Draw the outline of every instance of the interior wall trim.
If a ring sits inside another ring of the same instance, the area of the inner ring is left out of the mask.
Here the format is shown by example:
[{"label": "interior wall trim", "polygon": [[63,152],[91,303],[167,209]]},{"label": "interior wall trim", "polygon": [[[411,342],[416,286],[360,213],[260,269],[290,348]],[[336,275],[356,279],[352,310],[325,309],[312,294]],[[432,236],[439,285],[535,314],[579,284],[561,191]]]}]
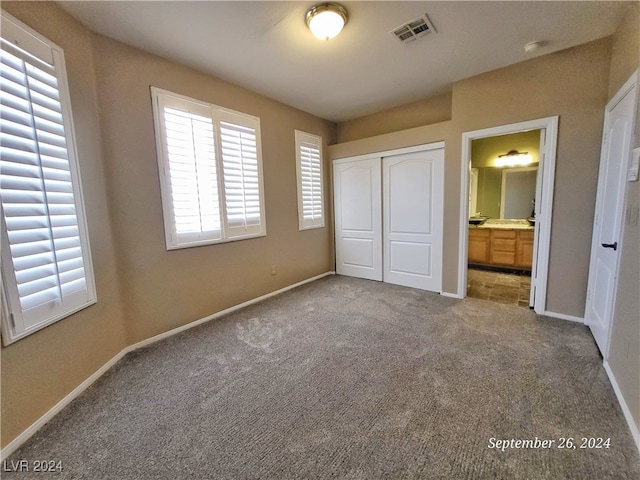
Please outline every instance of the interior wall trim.
[{"label": "interior wall trim", "polygon": [[574,322],[584,324],[585,322],[584,318],[582,317],[573,316],[565,314],[545,310],[540,314],[549,317],[556,318],[560,319]]},{"label": "interior wall trim", "polygon": [[617,398],[634,440],[639,453],[640,451],[640,431],[638,426],[635,422],[632,414],[627,404],[616,380],[613,372],[608,362],[604,360],[603,365]]},{"label": "interior wall trim", "polygon": [[126,347],[107,362],[26,429],[0,451],[0,462],[4,460],[19,448],[50,420],[61,411],[115,365],[120,360],[129,353],[205,323],[246,307],[276,296],[303,285],[330,275],[335,275],[335,271],[329,271],[318,275],[231,307],[216,313],[154,336]]},{"label": "interior wall trim", "polygon": [[444,292],[444,291],[440,293],[440,294],[445,297],[458,299],[462,299],[464,297],[461,297],[458,293]]}]

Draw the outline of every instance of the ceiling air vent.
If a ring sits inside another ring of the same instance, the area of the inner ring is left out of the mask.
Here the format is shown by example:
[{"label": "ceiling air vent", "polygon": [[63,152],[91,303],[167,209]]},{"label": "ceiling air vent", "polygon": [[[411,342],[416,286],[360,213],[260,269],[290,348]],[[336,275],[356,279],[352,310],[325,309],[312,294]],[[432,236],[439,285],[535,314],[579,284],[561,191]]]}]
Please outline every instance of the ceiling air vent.
[{"label": "ceiling air vent", "polygon": [[408,43],[426,35],[431,32],[435,32],[435,30],[425,13],[425,15],[414,20],[408,22],[392,30],[391,33],[399,40],[403,43]]}]

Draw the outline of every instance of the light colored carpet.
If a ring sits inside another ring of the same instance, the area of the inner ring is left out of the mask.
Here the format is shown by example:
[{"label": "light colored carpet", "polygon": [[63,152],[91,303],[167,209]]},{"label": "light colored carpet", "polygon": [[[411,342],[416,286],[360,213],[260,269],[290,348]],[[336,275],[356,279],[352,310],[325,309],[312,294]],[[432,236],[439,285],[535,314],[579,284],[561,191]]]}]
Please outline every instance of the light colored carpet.
[{"label": "light colored carpet", "polygon": [[[337,276],[325,278],[128,355],[75,402],[58,415],[8,460],[62,460],[64,471],[46,478],[83,479],[447,479],[640,479],[640,459],[589,332],[581,325],[537,316],[528,309],[470,298],[460,301],[422,291],[358,279]],[[557,448],[497,450],[489,447],[492,438],[517,440],[554,439]],[[558,449],[561,437],[571,437],[579,447],[582,437],[610,438],[610,449]],[[45,478],[41,475],[4,473],[3,478]]]}]

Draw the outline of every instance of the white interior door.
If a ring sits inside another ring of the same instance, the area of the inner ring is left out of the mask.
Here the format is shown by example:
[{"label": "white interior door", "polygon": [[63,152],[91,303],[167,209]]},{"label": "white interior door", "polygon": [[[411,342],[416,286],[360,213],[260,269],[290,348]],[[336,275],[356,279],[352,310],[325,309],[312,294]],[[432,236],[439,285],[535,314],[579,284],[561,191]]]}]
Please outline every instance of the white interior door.
[{"label": "white interior door", "polygon": [[336,252],[336,272],[340,274],[381,281],[382,277],[382,254],[381,173],[380,158],[344,162],[338,161],[334,162],[334,196]]},{"label": "white interior door", "polygon": [[626,172],[631,151],[631,141],[634,125],[637,89],[637,74],[635,74],[607,105],[605,112],[605,120],[594,224],[590,265],[588,292],[585,315],[585,321],[589,327],[604,358],[607,358],[610,327],[612,318],[618,272],[626,180]]},{"label": "white interior door", "polygon": [[530,308],[534,309],[538,283],[538,261],[540,233],[540,219],[541,205],[543,197],[542,191],[543,181],[543,171],[545,163],[546,149],[546,129],[540,129],[540,144],[539,151],[540,159],[537,171],[536,186],[534,208],[534,216],[536,219],[534,230],[534,242],[532,260],[531,281],[529,303]]},{"label": "white interior door", "polygon": [[384,281],[391,283],[438,292],[442,292],[442,257],[444,149],[437,149],[391,156],[383,158],[383,247]]}]

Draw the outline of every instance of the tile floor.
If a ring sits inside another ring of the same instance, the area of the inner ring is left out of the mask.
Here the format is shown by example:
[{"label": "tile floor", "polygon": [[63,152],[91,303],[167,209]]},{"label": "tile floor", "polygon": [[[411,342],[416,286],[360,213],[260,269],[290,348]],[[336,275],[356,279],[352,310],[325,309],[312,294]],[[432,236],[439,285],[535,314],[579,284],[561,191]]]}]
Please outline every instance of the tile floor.
[{"label": "tile floor", "polygon": [[520,305],[518,306],[529,307],[529,298],[531,281],[530,272],[510,272],[494,271],[475,268],[468,268],[468,284],[467,295],[470,297],[483,299],[502,303]]}]

